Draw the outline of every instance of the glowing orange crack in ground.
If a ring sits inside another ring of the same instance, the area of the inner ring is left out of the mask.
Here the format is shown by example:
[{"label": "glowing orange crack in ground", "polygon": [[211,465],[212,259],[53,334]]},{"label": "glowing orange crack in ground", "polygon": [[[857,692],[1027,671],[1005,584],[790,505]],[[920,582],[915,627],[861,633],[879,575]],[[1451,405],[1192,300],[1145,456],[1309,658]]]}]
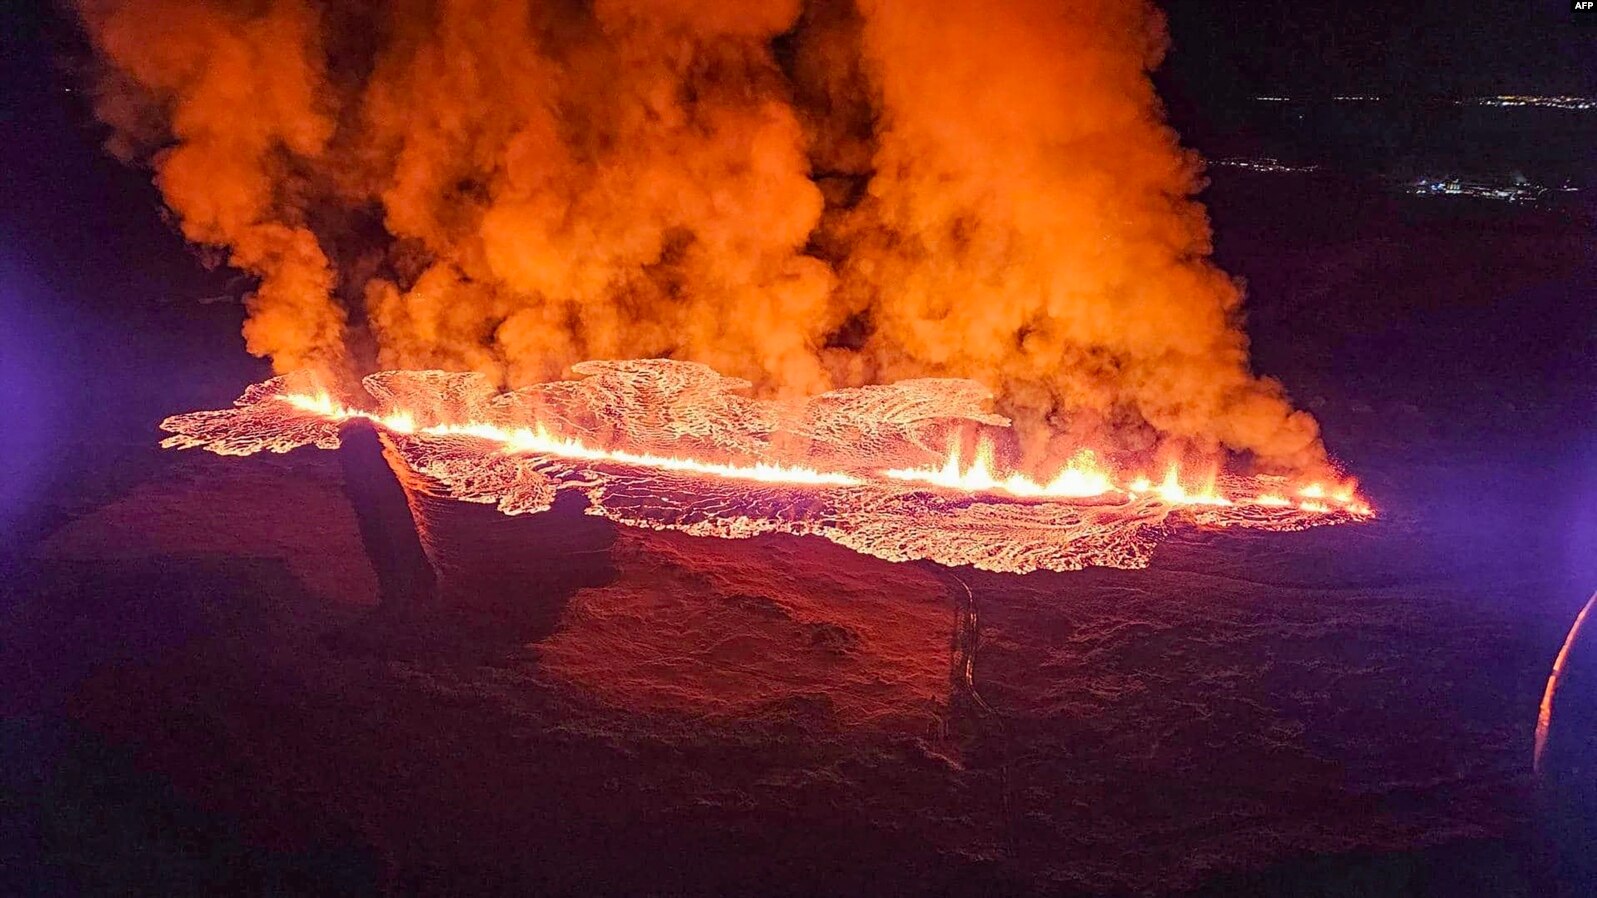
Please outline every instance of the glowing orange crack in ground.
[{"label": "glowing orange crack in ground", "polygon": [[417,427],[413,417],[407,414],[375,415],[339,406],[328,398],[292,394],[280,397],[295,406],[335,420],[368,419],[398,433],[418,433],[433,436],[469,436],[501,444],[508,451],[596,461],[602,461],[734,479],[807,485],[845,486],[862,485],[865,481],[846,474],[768,463],[743,465],[708,462],[679,457],[594,448],[574,439],[553,436],[543,426],[511,428],[480,422]]},{"label": "glowing orange crack in ground", "polygon": [[[681,457],[594,448],[573,438],[553,436],[543,425],[510,428],[484,422],[419,426],[412,415],[402,412],[380,415],[342,406],[326,395],[287,394],[276,397],[302,410],[336,421],[367,419],[397,433],[436,436],[466,436],[500,444],[506,451],[629,465],[655,469],[758,482],[819,486],[859,486],[869,481],[849,474],[763,462],[750,465],[710,462]],[[1178,468],[1171,466],[1158,485],[1143,477],[1134,479],[1124,488],[1117,487],[1091,450],[1080,450],[1052,480],[1042,484],[1019,472],[1001,476],[994,471],[993,447],[984,439],[969,466],[962,466],[958,446],[951,447],[942,466],[880,470],[880,477],[965,493],[1000,493],[1023,498],[1091,498],[1119,492],[1133,501],[1147,496],[1171,505],[1235,506],[1240,502],[1218,494],[1212,485],[1194,494],[1181,484]],[[1357,499],[1351,487],[1341,487],[1331,494],[1319,483],[1301,488],[1297,502],[1276,494],[1264,494],[1239,504],[1272,507],[1292,507],[1317,514],[1334,511],[1328,496],[1343,510],[1359,517],[1371,514],[1370,506]]]}]

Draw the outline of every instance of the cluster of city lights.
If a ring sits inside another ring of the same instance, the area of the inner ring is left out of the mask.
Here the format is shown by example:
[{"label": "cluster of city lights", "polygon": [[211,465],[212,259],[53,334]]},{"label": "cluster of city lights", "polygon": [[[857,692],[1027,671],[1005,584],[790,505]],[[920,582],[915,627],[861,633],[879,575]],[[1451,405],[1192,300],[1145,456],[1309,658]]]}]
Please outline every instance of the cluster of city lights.
[{"label": "cluster of city lights", "polygon": [[1241,169],[1265,173],[1294,173],[1309,172],[1317,170],[1319,166],[1311,165],[1302,166],[1289,164],[1272,157],[1263,157],[1252,159],[1235,157],[1211,160],[1210,164],[1216,166]]},{"label": "cluster of city lights", "polygon": [[1476,105],[1507,107],[1530,106],[1578,111],[1597,109],[1597,99],[1572,96],[1535,96],[1501,95],[1499,96],[1478,98],[1459,102]]},{"label": "cluster of city lights", "polygon": [[1419,178],[1406,185],[1406,192],[1419,196],[1438,196],[1445,195],[1487,199],[1516,203],[1528,203],[1544,199],[1551,193],[1569,193],[1578,192],[1579,188],[1568,184],[1553,188],[1526,182],[1519,182],[1503,185],[1454,178],[1450,179]]},{"label": "cluster of city lights", "polygon": [[[1498,96],[1465,98],[1448,101],[1456,105],[1505,107],[1536,107],[1577,111],[1597,110],[1597,99],[1567,95],[1544,96],[1532,95],[1496,95]],[[1314,98],[1267,95],[1253,96],[1254,101],[1274,103],[1302,103],[1313,102]],[[1333,95],[1329,99],[1335,102],[1381,102],[1387,98],[1371,95]]]}]

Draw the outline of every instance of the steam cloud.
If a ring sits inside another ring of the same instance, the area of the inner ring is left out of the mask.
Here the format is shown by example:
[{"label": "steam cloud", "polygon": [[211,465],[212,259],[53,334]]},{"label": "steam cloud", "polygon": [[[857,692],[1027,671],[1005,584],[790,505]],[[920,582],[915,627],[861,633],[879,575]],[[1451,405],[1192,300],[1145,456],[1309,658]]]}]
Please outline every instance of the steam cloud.
[{"label": "steam cloud", "polygon": [[343,376],[380,366],[481,371],[512,386],[555,378],[582,359],[667,356],[703,362],[775,396],[915,376],[968,376],[991,385],[1036,455],[1087,442],[1111,449],[1251,452],[1267,465],[1303,470],[1326,464],[1315,421],[1290,406],[1278,383],[1251,374],[1236,285],[1211,264],[1207,215],[1193,199],[1201,166],[1165,124],[1148,74],[1165,52],[1163,17],[1149,5],[1123,0],[786,0],[397,0],[78,0],[78,8],[104,64],[97,105],[123,158],[147,160],[189,239],[228,248],[232,263],[260,276],[245,328],[248,347],[283,371],[308,367]]}]

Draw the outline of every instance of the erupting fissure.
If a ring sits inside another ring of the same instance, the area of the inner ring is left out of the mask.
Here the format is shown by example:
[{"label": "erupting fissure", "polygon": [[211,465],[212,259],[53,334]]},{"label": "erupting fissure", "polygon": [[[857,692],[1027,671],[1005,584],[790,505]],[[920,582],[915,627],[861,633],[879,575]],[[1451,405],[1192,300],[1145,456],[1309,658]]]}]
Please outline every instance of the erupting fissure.
[{"label": "erupting fissure", "polygon": [[[477,438],[511,452],[604,463],[631,465],[649,469],[761,482],[824,486],[856,486],[867,482],[861,476],[788,464],[760,462],[749,464],[721,463],[679,456],[593,447],[573,438],[553,435],[542,423],[516,427],[477,421],[450,422],[418,427],[414,414],[404,410],[378,414],[344,406],[327,394],[285,393],[277,399],[333,422],[367,419],[394,433]],[[1204,488],[1194,493],[1183,485],[1178,465],[1168,467],[1164,478],[1158,485],[1140,476],[1119,487],[1091,449],[1082,449],[1057,475],[1043,484],[1023,473],[994,474],[994,444],[984,436],[970,465],[962,466],[958,441],[951,442],[945,461],[937,467],[882,469],[876,476],[953,491],[980,494],[1002,494],[1023,498],[1089,499],[1118,493],[1134,500],[1147,495],[1167,504],[1229,506],[1241,503],[1280,507],[1293,505],[1293,501],[1271,493],[1237,499],[1218,494],[1214,476],[1208,477]],[[1321,484],[1311,484],[1299,490],[1298,509],[1328,514],[1332,506],[1319,500],[1328,494]],[[1336,507],[1356,515],[1369,515],[1368,505],[1356,499],[1353,486],[1341,486],[1336,493]]]},{"label": "erupting fissure", "polygon": [[249,388],[234,409],[174,416],[163,422],[167,447],[202,447],[227,456],[338,444],[338,427],[355,418],[379,424],[400,458],[442,496],[495,504],[509,514],[546,511],[558,489],[580,489],[590,498],[590,512],[627,524],[733,538],[777,531],[817,535],[888,560],[926,559],[999,571],[1070,570],[1093,564],[1132,567],[1146,565],[1156,534],[1173,523],[1289,530],[1367,518],[1372,512],[1351,483],[1290,485],[1285,479],[1211,473],[1189,480],[1172,464],[1158,483],[1142,475],[1122,477],[1094,451],[1083,448],[1047,481],[1002,469],[993,435],[983,432],[967,465],[960,448],[963,435],[1008,424],[983,409],[988,392],[973,382],[939,379],[835,391],[797,402],[760,401],[738,394],[749,385],[693,363],[649,360],[582,363],[573,370],[582,377],[499,394],[482,375],[439,372],[386,372],[365,379],[379,410],[366,412],[282,377]]},{"label": "erupting fissure", "polygon": [[278,397],[289,404],[335,422],[362,419],[370,420],[395,433],[434,436],[462,436],[481,439],[506,451],[578,460],[624,464],[650,469],[765,482],[811,485],[858,485],[860,480],[846,474],[827,472],[797,466],[762,462],[746,465],[710,462],[690,458],[592,447],[572,438],[554,436],[541,424],[514,428],[483,422],[444,423],[418,427],[414,415],[405,411],[375,414],[345,407],[324,393],[315,395],[291,393]]}]

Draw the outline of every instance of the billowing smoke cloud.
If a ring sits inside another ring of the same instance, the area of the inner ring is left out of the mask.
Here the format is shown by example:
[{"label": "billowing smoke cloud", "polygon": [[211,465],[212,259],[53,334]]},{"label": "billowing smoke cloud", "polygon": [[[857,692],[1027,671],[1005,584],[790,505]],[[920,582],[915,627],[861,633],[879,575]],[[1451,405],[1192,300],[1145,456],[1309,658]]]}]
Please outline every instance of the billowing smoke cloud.
[{"label": "billowing smoke cloud", "polygon": [[106,64],[98,104],[119,153],[148,159],[187,237],[230,249],[233,263],[261,276],[245,329],[250,349],[285,370],[310,366],[344,374],[380,366],[479,370],[512,385],[550,379],[584,359],[665,356],[702,361],[774,395],[921,375],[968,376],[992,385],[1037,454],[1088,441],[1105,448],[1236,449],[1296,469],[1324,464],[1315,422],[1249,369],[1237,287],[1209,262],[1209,225],[1194,195],[1200,166],[1165,125],[1148,74],[1164,52],[1163,19],[1149,5],[1121,0],[811,0],[576,0],[520,3],[501,0],[78,0],[83,19]]},{"label": "billowing smoke cloud", "polygon": [[340,364],[345,316],[330,296],[334,275],[295,198],[301,168],[322,160],[334,130],[324,99],[320,24],[314,10],[299,2],[274,3],[268,15],[252,15],[240,6],[160,0],[149,3],[84,3],[81,9],[99,48],[112,65],[98,93],[98,111],[116,130],[110,149],[127,159],[153,147],[158,183],[189,240],[228,247],[232,263],[261,277],[260,286],[250,300],[245,334],[250,352],[271,357],[282,370]]}]

